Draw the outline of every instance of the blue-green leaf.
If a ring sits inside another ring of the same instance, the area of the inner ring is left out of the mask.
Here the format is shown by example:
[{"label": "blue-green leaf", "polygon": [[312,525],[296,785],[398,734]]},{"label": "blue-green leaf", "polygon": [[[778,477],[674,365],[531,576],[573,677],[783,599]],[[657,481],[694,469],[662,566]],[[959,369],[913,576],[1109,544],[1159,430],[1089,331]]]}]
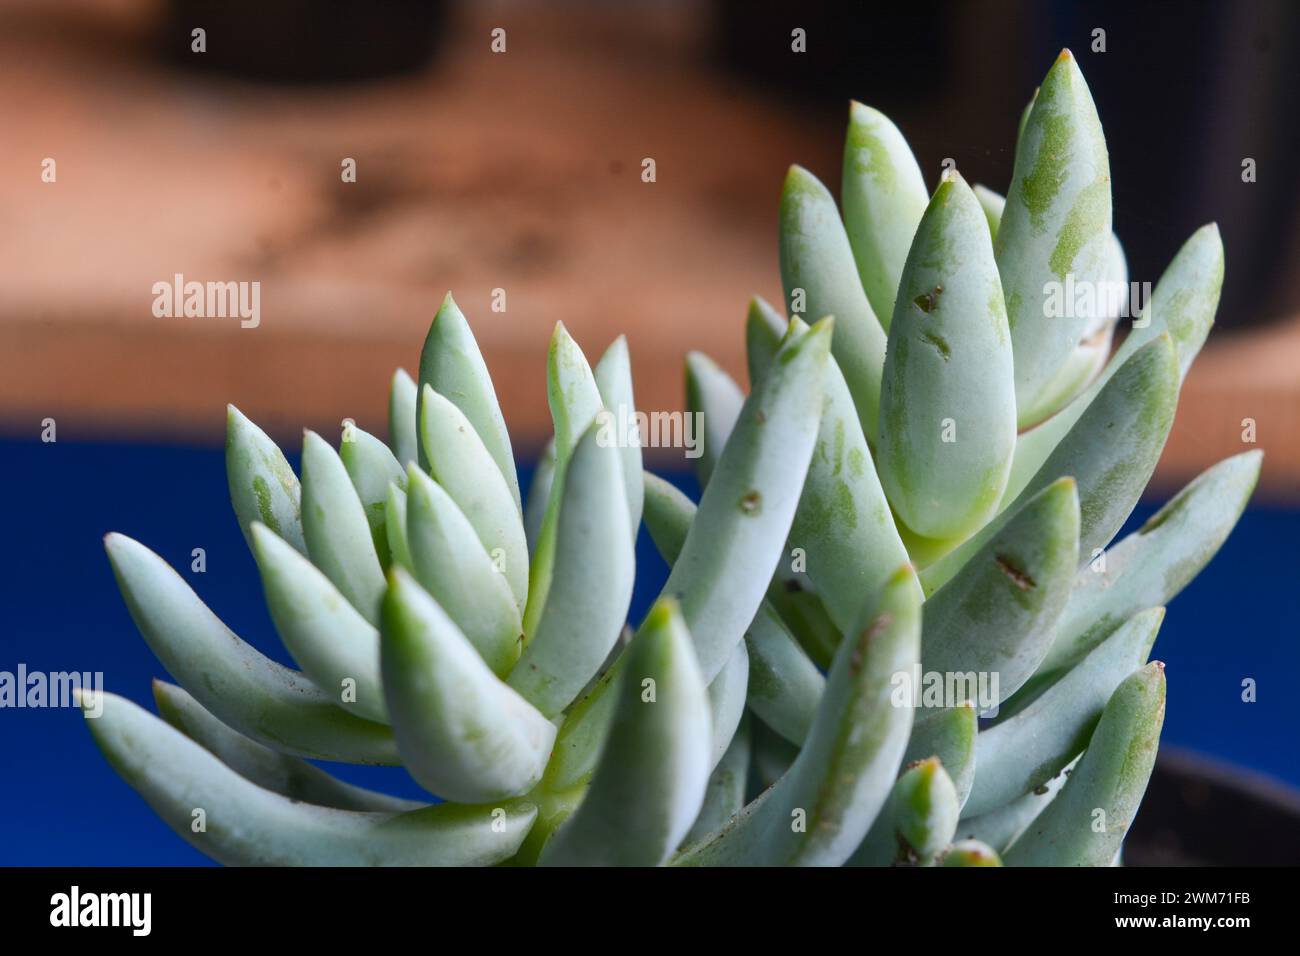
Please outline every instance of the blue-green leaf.
[{"label": "blue-green leaf", "polygon": [[845,225],[863,288],[874,312],[888,331],[908,250],[929,199],[920,168],[900,131],[883,113],[855,101],[851,105],[843,159],[842,196]]},{"label": "blue-green leaf", "polygon": [[693,460],[694,470],[702,488],[707,484],[740,413],[745,395],[729,374],[703,353],[693,351],[686,355],[686,404],[688,413],[702,420],[702,432],[696,436],[698,457]]},{"label": "blue-green leaf", "polygon": [[[368,865],[451,866],[490,865],[509,858],[517,850],[537,815],[534,805],[521,801],[479,807],[444,804],[403,812],[360,812],[308,804],[253,784],[189,738],[132,703],[114,694],[103,694],[103,715],[87,721],[89,730],[110,764],[175,832],[206,855],[228,865],[283,866],[359,866]],[[195,809],[204,810],[204,829],[194,828]]]},{"label": "blue-green leaf", "polygon": [[419,462],[419,450],[417,426],[419,395],[418,385],[405,370],[399,368],[394,374],[390,385],[389,408],[389,445],[398,462],[403,468],[412,461]]},{"label": "blue-green leaf", "polygon": [[768,374],[746,400],[742,412],[712,476],[662,594],[678,598],[706,680],[712,680],[730,656],[757,611],[780,556],[812,452],[821,405],[832,324],[819,322],[809,333],[781,347]]},{"label": "blue-green leaf", "polygon": [[[622,424],[633,423],[636,410],[629,353],[625,336],[619,335],[598,361],[593,373],[604,407],[613,417],[615,430]],[[635,536],[640,524],[643,504],[642,471],[642,454],[639,434],[636,441],[630,441],[625,434],[617,444],[620,451],[630,526]]]},{"label": "blue-green leaf", "polygon": [[290,543],[301,553],[306,554],[301,517],[301,493],[299,481],[279,447],[259,428],[232,405],[228,405],[225,461],[231,502],[241,528],[250,547],[252,543],[250,527],[253,521],[261,521]]},{"label": "blue-green leaf", "polygon": [[[518,511],[520,507],[520,494],[510,439],[486,365],[465,317],[448,292],[431,325],[421,354],[419,374],[420,385],[429,387],[456,405],[471,425],[498,468]],[[421,450],[428,456],[428,446]]]},{"label": "blue-green leaf", "polygon": [[488,450],[469,421],[456,405],[426,385],[423,389],[420,424],[422,446],[428,459],[431,477],[447,492],[475,529],[481,543],[509,584],[517,605],[522,611],[528,592],[529,557],[521,516],[507,483]]},{"label": "blue-green leaf", "polygon": [[1164,615],[1164,608],[1153,608],[1137,614],[1026,707],[978,735],[976,781],[965,811],[972,816],[988,813],[1047,783],[1084,749],[1105,705],[1120,682],[1146,661]]},{"label": "blue-green leaf", "polygon": [[895,674],[910,671],[919,659],[920,607],[911,567],[900,569],[865,607],[860,623],[837,652],[813,726],[795,762],[776,785],[759,797],[718,833],[682,854],[676,862],[687,865],[787,864],[840,865],[848,859],[864,837],[891,790],[909,735],[913,714],[911,705],[894,701]]},{"label": "blue-green leaf", "polygon": [[383,441],[350,424],[344,431],[339,453],[363,507],[381,567],[386,568],[391,560],[386,527],[386,506],[389,485],[395,483],[404,489],[406,481],[405,471]]},{"label": "blue-green leaf", "polygon": [[1166,332],[1170,334],[1177,357],[1180,382],[1184,378],[1210,331],[1216,312],[1224,274],[1224,252],[1217,226],[1210,224],[1199,229],[1186,241],[1164,272],[1142,314],[1127,337],[1098,378],[1094,380],[1087,390],[1051,419],[1019,436],[1004,502],[1012,500],[1036,474],[1052,452],[1071,430],[1109,383],[1110,378],[1123,368],[1137,351]]},{"label": "blue-green leaf", "polygon": [[508,582],[481,543],[472,525],[445,490],[415,466],[410,466],[407,496],[407,539],[413,575],[446,612],[495,674],[503,678],[520,658],[523,625]]},{"label": "blue-green leaf", "polygon": [[347,810],[401,812],[420,808],[427,804],[395,797],[352,785],[334,777],[305,760],[283,754],[262,745],[229,728],[204,708],[189,693],[177,686],[155,679],[152,688],[160,716],[168,723],[204,748],[241,776],[260,787],[299,802]]},{"label": "blue-green leaf", "polygon": [[1116,689],[1088,743],[1088,748],[1058,795],[1015,842],[1003,857],[1008,866],[1110,866],[1136,813],[1154,765],[1165,709],[1165,678],[1163,664],[1154,661],[1132,674]]},{"label": "blue-green leaf", "polygon": [[635,573],[635,555],[620,448],[602,443],[601,425],[594,421],[580,441],[565,470],[549,593],[535,632],[529,635],[522,657],[509,675],[508,683],[549,718],[562,713],[597,672],[617,640],[627,617]]},{"label": "blue-green leaf", "polygon": [[1178,365],[1171,339],[1166,333],[1136,352],[1106,385],[1012,504],[970,539],[922,572],[922,581],[928,595],[944,583],[1008,521],[1010,516],[1041,490],[1062,476],[1073,476],[1077,482],[1080,507],[1080,560],[1089,561],[1095,550],[1106,546],[1134,508],[1154,469],[1173,420],[1178,394]]},{"label": "blue-green leaf", "polygon": [[364,507],[338,454],[316,433],[307,430],[304,435],[302,462],[302,516],[304,536],[311,562],[322,571],[352,605],[371,623],[377,623],[379,602],[383,592],[383,572]]},{"label": "blue-green leaf", "polygon": [[388,723],[379,674],[378,632],[340,593],[327,577],[288,544],[259,522],[253,524],[253,550],[262,578],[268,608],[281,639],[297,663],[318,687],[345,709],[367,719]]},{"label": "blue-green leaf", "polygon": [[381,666],[385,696],[402,761],[412,776],[433,793],[461,804],[499,800],[527,793],[541,778],[557,732],[554,725],[491,672],[474,648],[438,604],[403,569],[392,569],[384,599],[381,633]]},{"label": "blue-green leaf", "polygon": [[612,723],[586,797],[546,846],[540,861],[546,865],[654,866],[665,862],[689,831],[702,806],[711,767],[706,729],[709,723],[707,693],[682,616],[671,600],[656,603],[623,657],[624,665],[612,695],[616,700]]},{"label": "blue-green leaf", "polygon": [[1104,275],[1110,250],[1111,222],[1111,187],[1105,138],[1087,85],[1070,51],[1062,51],[1036,95],[1017,147],[1013,177],[997,235],[996,250],[1015,355],[1016,396],[1020,427],[1030,427],[1056,410],[1043,403],[1043,393],[1079,342],[1093,317],[1084,310],[1067,309],[1062,315],[1048,315],[1049,290],[1063,285],[1069,275],[1077,282],[1094,283]]},{"label": "blue-green leaf", "polygon": [[863,429],[869,440],[874,440],[879,416],[879,400],[886,345],[886,336],[861,285],[849,240],[832,197],[824,185],[805,169],[792,165],[785,181],[780,212],[780,265],[788,313],[816,320],[832,315],[835,319],[832,350],[848,384]]},{"label": "blue-green leaf", "polygon": [[1121,623],[1142,608],[1167,604],[1198,574],[1223,544],[1243,511],[1255,487],[1264,455],[1256,449],[1224,460],[1198,476],[1140,528],[1080,570],[1073,591],[1056,630],[1056,638],[1043,664],[1044,671],[1070,665],[1102,640]]},{"label": "blue-green leaf", "polygon": [[882,483],[897,514],[912,531],[927,537],[946,538],[970,534],[995,513],[1005,484],[1016,439],[1016,400],[1012,370],[1012,351],[999,277],[985,216],[965,180],[953,173],[940,184],[919,225],[904,270],[889,335],[880,400],[880,424],[876,458]]},{"label": "blue-green leaf", "polygon": [[360,763],[395,764],[399,762],[393,736],[388,727],[350,714],[337,704],[337,694],[320,692],[305,676],[271,661],[228,629],[165,561],[135,540],[111,533],[104,543],[120,589],[141,634],[169,673],[207,709],[230,727],[278,751],[304,757]]},{"label": "blue-green leaf", "polygon": [[1054,482],[1023,506],[951,580],[926,601],[923,625],[922,670],[927,673],[986,675],[996,681],[996,704],[1007,698],[1035,672],[1051,644],[1055,624],[1069,598],[1078,563],[1079,507],[1074,480],[1067,477]]}]

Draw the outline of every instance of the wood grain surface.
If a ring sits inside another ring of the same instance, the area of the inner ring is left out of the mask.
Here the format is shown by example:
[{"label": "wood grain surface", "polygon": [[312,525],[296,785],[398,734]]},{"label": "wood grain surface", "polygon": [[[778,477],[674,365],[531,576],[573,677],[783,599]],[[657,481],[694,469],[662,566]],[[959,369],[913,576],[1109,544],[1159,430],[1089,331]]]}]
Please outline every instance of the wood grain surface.
[{"label": "wood grain surface", "polygon": [[[594,360],[618,332],[630,338],[638,403],[647,410],[681,407],[683,354],[692,347],[710,353],[743,382],[743,316],[749,294],[779,300],[775,217],[785,167],[797,160],[837,187],[840,116],[813,115],[707,68],[699,20],[653,5],[628,13],[590,7],[480,6],[459,13],[436,66],[417,76],[344,87],[272,88],[191,74],[160,62],[150,51],[151,4],[113,2],[8,5],[0,13],[0,426],[9,434],[36,436],[45,417],[57,419],[60,437],[132,435],[191,441],[219,441],[228,400],[293,446],[304,425],[330,432],[345,415],[382,433],[389,376],[399,364],[414,372],[425,329],[450,288],[474,325],[521,454],[535,452],[550,432],[544,385],[545,346],[554,323],[562,320]],[[1242,445],[1242,419],[1255,419],[1269,494],[1300,494],[1300,320],[1258,332],[1212,338],[1185,386],[1179,416],[1157,476],[1158,489],[1171,488]],[[178,273],[192,280],[261,282],[261,325],[246,330],[234,319],[154,317],[152,285]],[[508,53],[491,53],[489,31],[507,27]],[[341,182],[343,158],[357,160],[357,183]],[[57,162],[57,183],[41,182],[41,162]],[[491,311],[493,289],[506,290],[506,312]],[[656,182],[640,178],[644,158],[655,160]]]}]

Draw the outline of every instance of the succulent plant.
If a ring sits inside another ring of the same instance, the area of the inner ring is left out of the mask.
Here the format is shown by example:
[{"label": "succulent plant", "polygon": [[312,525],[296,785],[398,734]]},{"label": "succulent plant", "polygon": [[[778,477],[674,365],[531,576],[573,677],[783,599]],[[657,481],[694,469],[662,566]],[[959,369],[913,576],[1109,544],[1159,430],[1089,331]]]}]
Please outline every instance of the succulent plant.
[{"label": "succulent plant", "polygon": [[[1153,766],[1164,710],[1164,665],[1147,660],[1167,603],[1216,553],[1244,508],[1259,474],[1259,452],[1236,455],[1203,473],[1135,533],[1111,545],[1150,477],[1172,422],[1181,382],[1213,323],[1224,265],[1216,228],[1199,229],[1178,252],[1119,349],[1110,355],[1118,314],[1101,306],[1050,318],[1044,305],[1053,283],[1126,283],[1123,254],[1111,231],[1109,175],[1100,124],[1078,66],[1063,52],[1023,116],[1007,199],[947,171],[931,196],[902,134],[879,112],[853,104],[844,155],[842,217],[829,191],[803,168],[790,169],[781,203],[779,252],[789,320],[756,298],[746,319],[749,394],[703,354],[687,356],[687,405],[704,420],[699,503],[643,469],[638,441],[614,428],[634,407],[629,352],[620,337],[593,368],[561,324],[549,344],[547,393],[555,431],[522,507],[510,439],[485,365],[464,317],[449,295],[432,323],[415,380],[400,370],[391,382],[388,443],[347,424],[339,450],[307,432],[299,478],[270,438],[231,406],[226,455],[232,505],[256,559],[274,625],[301,672],[279,666],[234,635],[157,554],[119,534],[105,540],[111,564],[136,625],[179,686],[154,683],[161,719],[112,694],[89,729],[113,766],[181,836],[220,862],[293,864],[1108,865],[1116,860]],[[437,799],[416,803],[343,783],[308,761],[400,764]],[[634,635],[626,627],[634,576],[634,539],[643,520],[672,572]]]}]

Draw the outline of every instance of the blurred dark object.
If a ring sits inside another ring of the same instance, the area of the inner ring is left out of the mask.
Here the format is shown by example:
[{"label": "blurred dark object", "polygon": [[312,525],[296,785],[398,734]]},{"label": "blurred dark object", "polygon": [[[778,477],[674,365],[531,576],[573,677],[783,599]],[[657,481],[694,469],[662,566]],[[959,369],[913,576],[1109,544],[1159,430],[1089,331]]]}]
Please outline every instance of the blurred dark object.
[{"label": "blurred dark object", "polygon": [[[1300,87],[1300,5],[1292,0],[1130,0],[943,2],[919,0],[895,7],[840,0],[806,0],[798,5],[714,0],[716,53],[729,68],[827,114],[828,126],[841,124],[850,97],[885,110],[905,133],[931,183],[945,158],[952,157],[968,179],[1004,193],[1011,175],[1017,119],[1060,48],[1072,48],[1090,85],[1109,143],[1116,231],[1126,248],[1132,281],[1155,282],[1187,236],[1207,221],[1218,221],[1227,251],[1227,275],[1217,321],[1220,327],[1240,327],[1297,313],[1300,303],[1291,277],[1300,261],[1300,204],[1295,190],[1281,187],[1300,145],[1294,98]],[[830,188],[838,191],[839,169],[814,169]],[[806,53],[792,50],[792,30],[805,30]],[[1253,159],[1258,182],[1243,182],[1244,160]]]},{"label": "blurred dark object", "polygon": [[[406,73],[426,65],[435,51],[446,20],[447,4],[441,0],[177,0],[170,0],[162,38],[167,56],[188,67],[255,79],[294,83],[322,83],[360,80]],[[205,53],[193,51],[193,30],[204,29]]]},{"label": "blurred dark object", "polygon": [[1300,794],[1258,774],[1227,766],[1188,751],[1162,746],[1145,798],[1124,845],[1124,864],[1131,866],[1295,866],[1300,859]]},{"label": "blurred dark object", "polygon": [[[952,36],[951,4],[933,0],[917,0],[897,7],[813,0],[795,5],[749,0],[717,0],[717,52],[730,67],[759,81],[778,84],[781,89],[846,109],[849,95],[868,95],[873,105],[887,112],[914,109],[921,103],[946,95],[951,88],[955,64],[949,53],[959,38]],[[806,53],[795,52],[793,30],[805,30]]]}]

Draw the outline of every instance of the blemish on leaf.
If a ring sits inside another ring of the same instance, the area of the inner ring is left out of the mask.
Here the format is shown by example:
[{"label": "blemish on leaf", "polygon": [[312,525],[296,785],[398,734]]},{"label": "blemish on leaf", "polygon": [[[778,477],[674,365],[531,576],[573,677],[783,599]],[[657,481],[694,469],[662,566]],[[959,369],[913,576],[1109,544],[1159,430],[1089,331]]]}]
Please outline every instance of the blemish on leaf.
[{"label": "blemish on leaf", "polygon": [[1022,591],[1028,591],[1036,588],[1036,582],[1024,571],[1014,566],[1008,558],[998,555],[994,560],[999,569]]},{"label": "blemish on leaf", "polygon": [[951,356],[951,349],[945,339],[931,332],[922,332],[921,338],[936,349],[945,362],[949,360]]},{"label": "blemish on leaf", "polygon": [[784,583],[784,590],[788,593],[801,593],[803,589],[799,581],[796,579],[791,578],[786,580]]},{"label": "blemish on leaf", "polygon": [[269,487],[263,476],[258,475],[253,478],[252,487],[257,502],[258,512],[262,522],[271,530],[279,534],[280,528],[273,509]]},{"label": "blemish on leaf", "polygon": [[884,613],[875,618],[868,628],[861,634],[861,643],[865,644],[870,642],[889,627],[892,622],[892,615],[888,613]]},{"label": "blemish on leaf", "polygon": [[936,285],[932,291],[918,295],[914,300],[914,304],[924,312],[928,314],[932,312],[937,304],[938,298],[943,292],[943,285]]},{"label": "blemish on leaf", "polygon": [[756,490],[752,490],[742,497],[740,503],[741,510],[748,514],[755,514],[759,511],[761,504],[761,494]]}]

